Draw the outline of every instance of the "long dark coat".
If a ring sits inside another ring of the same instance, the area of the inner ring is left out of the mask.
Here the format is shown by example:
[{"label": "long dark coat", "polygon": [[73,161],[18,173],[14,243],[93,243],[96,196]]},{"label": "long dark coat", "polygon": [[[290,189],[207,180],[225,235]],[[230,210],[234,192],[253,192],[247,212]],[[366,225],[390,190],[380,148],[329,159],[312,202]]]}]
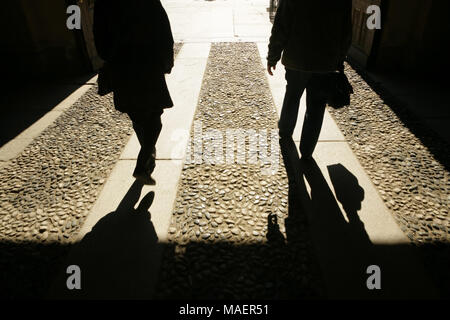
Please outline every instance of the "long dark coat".
[{"label": "long dark coat", "polygon": [[96,0],[94,10],[94,34],[97,51],[101,58],[106,61],[110,68],[115,107],[122,112],[153,109],[158,110],[172,107],[173,103],[169,93],[165,79],[165,73],[170,73],[174,63],[173,38],[168,17],[159,0]]}]

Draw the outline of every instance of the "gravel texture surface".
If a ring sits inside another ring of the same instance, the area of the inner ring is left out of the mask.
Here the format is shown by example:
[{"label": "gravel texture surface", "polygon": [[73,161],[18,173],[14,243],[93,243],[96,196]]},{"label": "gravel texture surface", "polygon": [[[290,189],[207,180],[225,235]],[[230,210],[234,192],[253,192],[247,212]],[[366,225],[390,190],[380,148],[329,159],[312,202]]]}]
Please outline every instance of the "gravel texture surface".
[{"label": "gravel texture surface", "polygon": [[[274,152],[280,164],[272,175],[263,170],[269,166],[261,161],[254,163],[208,163],[204,161],[187,161],[183,169],[169,232],[169,247],[165,250],[157,298],[191,298],[228,299],[257,298],[265,299],[282,298],[319,297],[322,293],[322,286],[318,267],[311,249],[306,217],[299,212],[294,216],[295,207],[289,206],[288,180],[279,151]],[[256,45],[252,43],[217,43],[212,45],[194,120],[201,121],[203,129],[217,129],[224,133],[228,129],[252,129],[258,133],[277,128],[277,116]],[[195,134],[194,125],[191,131],[191,149],[203,139],[203,148],[208,148],[207,140]],[[247,142],[244,148],[235,147],[234,152],[256,152],[255,146]],[[269,133],[267,145],[271,145],[271,137]],[[289,242],[285,239],[289,233]]]},{"label": "gravel texture surface", "polygon": [[447,285],[450,285],[447,273],[450,266],[450,252],[448,244],[450,240],[450,184],[448,168],[450,168],[450,146],[432,131],[424,126],[403,108],[389,99],[384,99],[378,94],[385,95],[380,90],[374,91],[356,71],[347,64],[346,73],[355,90],[350,107],[337,110],[329,108],[330,112],[348,141],[351,147],[378,190],[381,197],[401,228],[413,243],[424,248],[425,258],[432,274],[442,274],[442,278],[437,277],[438,282],[443,283],[443,279],[447,277]]},{"label": "gravel texture surface", "polygon": [[0,232],[3,240],[18,241],[22,240],[48,242],[54,241],[63,242],[71,237],[79,229],[98,195],[105,180],[132,132],[129,120],[125,114],[121,114],[114,109],[111,95],[100,97],[96,94],[97,87],[92,87],[89,91],[64,113],[25,149],[22,154],[0,171],[2,196],[1,205],[2,211]]}]

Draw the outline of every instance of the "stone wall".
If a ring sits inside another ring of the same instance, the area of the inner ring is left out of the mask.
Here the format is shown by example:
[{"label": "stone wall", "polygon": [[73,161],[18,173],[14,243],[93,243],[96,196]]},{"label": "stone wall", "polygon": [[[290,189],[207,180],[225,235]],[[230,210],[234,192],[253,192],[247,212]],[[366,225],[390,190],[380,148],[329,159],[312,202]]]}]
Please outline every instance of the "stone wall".
[{"label": "stone wall", "polygon": [[435,69],[447,64],[448,66],[448,60],[445,56],[442,48],[444,44],[444,39],[448,38],[448,19],[443,15],[449,13],[448,9],[449,5],[448,1],[418,0],[397,0],[383,2],[383,22],[378,42],[374,45],[376,52],[372,67],[381,70],[418,71],[429,71],[429,69]]},{"label": "stone wall", "polygon": [[0,53],[5,62],[6,74],[13,76],[36,76],[61,74],[66,75],[77,74],[88,71],[90,67],[84,50],[83,36],[81,31],[71,31],[66,28],[66,11],[67,5],[66,1],[42,0],[22,0],[18,1],[6,1],[2,4],[1,23],[3,27],[0,30],[2,41]]}]

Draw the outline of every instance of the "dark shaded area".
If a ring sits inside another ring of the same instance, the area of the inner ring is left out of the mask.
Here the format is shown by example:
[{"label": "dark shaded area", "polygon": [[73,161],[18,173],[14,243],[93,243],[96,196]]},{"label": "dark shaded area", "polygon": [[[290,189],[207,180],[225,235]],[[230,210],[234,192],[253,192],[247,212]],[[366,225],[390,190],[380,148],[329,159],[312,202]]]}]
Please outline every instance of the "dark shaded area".
[{"label": "dark shaded area", "polygon": [[[427,251],[431,247],[425,247],[420,251],[411,245],[375,245],[371,242],[357,213],[364,198],[364,190],[359,186],[357,178],[341,164],[328,166],[328,171],[338,200],[342,205],[346,214],[348,222],[344,217],[332,192],[321,171],[314,160],[300,160],[295,143],[291,140],[284,140],[280,144],[291,187],[296,189],[296,201],[300,201],[308,217],[312,238],[323,273],[325,281],[328,285],[328,297],[332,299],[350,298],[355,299],[401,299],[436,298],[445,296],[445,290],[438,292],[429,277],[423,266],[420,254]],[[382,290],[367,290],[366,281],[369,276],[366,272],[369,265],[378,265],[381,270],[381,284]],[[442,261],[440,269],[448,269],[449,265]],[[304,178],[308,183],[311,189],[311,195],[309,195]],[[441,244],[447,248],[449,244]]]},{"label": "dark shaded area", "polygon": [[16,82],[7,84],[3,89],[4,91],[0,97],[0,108],[1,112],[0,123],[0,147],[16,137],[22,132],[33,124],[48,112],[50,111],[76,90],[87,82],[95,74],[85,74],[87,75],[71,78],[54,80],[36,79],[23,79],[20,83]]},{"label": "dark shaded area", "polygon": [[9,241],[2,241],[0,244],[0,299],[39,299],[43,298],[48,290],[56,272],[60,269],[65,258],[70,250],[71,245],[51,244],[42,244],[31,242],[14,243]]},{"label": "dark shaded area", "polygon": [[[439,134],[434,130],[431,122],[427,124],[427,120],[421,112],[429,113],[430,109],[436,109],[437,114],[448,113],[448,102],[444,94],[435,95],[433,92],[446,92],[447,90],[440,77],[442,74],[425,75],[417,74],[403,74],[389,81],[380,79],[389,78],[389,74],[381,75],[383,74],[376,75],[369,72],[360,67],[356,62],[349,60],[351,66],[358,74],[383,101],[387,105],[388,105],[409,131],[415,135],[434,157],[437,161],[443,165],[448,172],[450,169],[450,144],[443,138],[444,134]],[[407,86],[411,86],[411,82],[416,84],[409,90],[416,91],[415,94],[405,94],[402,98],[396,91],[398,87]],[[441,116],[435,117],[450,124],[450,118]],[[440,125],[442,133],[448,127],[445,123]],[[406,82],[402,83],[401,77],[410,79]],[[423,100],[417,101],[416,96],[421,96]]]},{"label": "dark shaded area", "polygon": [[308,243],[303,239],[308,231],[294,226],[295,222],[291,221],[289,240],[285,242],[284,238],[274,225],[271,233],[281,235],[270,239],[267,244],[234,244],[230,242],[208,243],[199,243],[191,242],[182,247],[174,245],[167,247],[164,256],[165,262],[157,291],[157,299],[219,300],[224,299],[236,300],[249,299],[271,300],[312,299],[324,298],[320,278],[317,274],[319,270],[310,261],[315,258],[310,251]]},{"label": "dark shaded area", "polygon": [[421,245],[418,249],[420,253],[426,269],[436,285],[441,294],[441,298],[450,299],[450,272],[449,274],[450,266],[450,243],[433,243],[429,244]]},{"label": "dark shaded area", "polygon": [[[94,1],[85,1],[67,0],[55,2],[51,0],[42,0],[38,1],[15,1],[5,2],[0,13],[0,31],[2,39],[0,46],[0,55],[5,63],[2,66],[2,73],[7,75],[7,81],[22,84],[24,79],[29,77],[81,75],[97,68],[98,61],[90,32],[91,28],[92,14],[89,8]],[[66,23],[69,16],[66,12],[69,5],[78,4],[81,10],[81,30],[67,28]]]},{"label": "dark shaded area", "polygon": [[[398,0],[396,1],[381,1],[381,29],[375,31],[375,39],[371,54],[369,65],[371,69],[396,71],[398,72],[409,71],[415,75],[419,74],[431,76],[449,72],[450,66],[446,51],[442,49],[442,39],[447,39],[450,34],[450,24],[446,15],[450,8],[449,1],[413,0]],[[362,19],[361,24],[365,23],[367,19]],[[370,1],[365,1],[367,7]]]}]

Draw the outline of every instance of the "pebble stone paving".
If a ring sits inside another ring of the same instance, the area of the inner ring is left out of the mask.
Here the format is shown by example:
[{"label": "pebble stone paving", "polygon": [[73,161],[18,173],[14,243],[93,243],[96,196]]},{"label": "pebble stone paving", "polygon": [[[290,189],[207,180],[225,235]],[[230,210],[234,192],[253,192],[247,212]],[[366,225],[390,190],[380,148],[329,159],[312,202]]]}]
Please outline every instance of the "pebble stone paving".
[{"label": "pebble stone paving", "polygon": [[[280,159],[278,168],[273,175],[262,170],[268,165],[261,162],[250,164],[227,164],[187,161],[183,168],[169,231],[169,247],[165,250],[157,298],[183,298],[234,299],[257,298],[266,299],[320,297],[323,291],[318,267],[311,249],[306,217],[300,211],[293,217],[294,208],[289,206],[288,180],[279,151],[275,151],[276,157]],[[225,130],[235,128],[261,130],[276,129],[278,119],[256,45],[252,43],[214,43],[211,48],[194,121],[201,121],[204,130],[211,129]],[[246,142],[245,150],[236,148],[237,152],[255,152],[254,146]],[[196,136],[191,129],[191,147],[203,137]],[[269,223],[275,215],[278,223]],[[288,233],[290,241],[285,241]]]},{"label": "pebble stone paving", "polygon": [[132,132],[129,120],[125,114],[121,114],[114,109],[111,95],[104,98],[97,95],[97,88],[94,86],[64,113],[25,149],[19,157],[15,159],[0,171],[2,196],[0,204],[2,211],[0,232],[3,240],[18,241],[53,241],[64,242],[77,232],[95,201],[110,171]]}]

